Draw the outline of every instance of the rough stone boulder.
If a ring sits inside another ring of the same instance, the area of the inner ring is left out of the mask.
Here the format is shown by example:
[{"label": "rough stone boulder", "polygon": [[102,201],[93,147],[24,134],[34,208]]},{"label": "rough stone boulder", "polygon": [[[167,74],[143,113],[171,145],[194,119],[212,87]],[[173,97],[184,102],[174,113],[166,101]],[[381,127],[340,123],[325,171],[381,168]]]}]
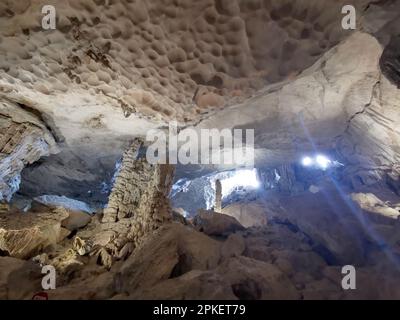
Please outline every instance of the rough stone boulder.
[{"label": "rough stone boulder", "polygon": [[241,255],[245,252],[246,244],[244,238],[239,234],[235,233],[230,235],[229,236],[222,245],[221,250],[222,259],[223,258],[228,258]]},{"label": "rough stone boulder", "polygon": [[326,265],[325,261],[319,255],[312,251],[279,250],[275,250],[271,253],[274,260],[274,264],[283,272],[287,275],[293,275],[300,272],[308,274],[317,275]]},{"label": "rough stone boulder", "polygon": [[228,284],[224,280],[222,276],[211,271],[193,270],[177,278],[168,279],[148,288],[143,288],[127,296],[118,296],[117,299],[131,299],[156,300],[160,299],[175,300],[194,300],[198,299],[203,300],[235,300],[236,298]]},{"label": "rough stone boulder", "polygon": [[38,292],[43,290],[41,286],[42,275],[40,266],[31,261],[26,261],[10,257],[0,257],[0,299],[18,300],[23,299],[32,299],[33,295]]},{"label": "rough stone boulder", "polygon": [[153,235],[149,235],[144,241],[142,245],[126,260],[120,270],[123,287],[123,292],[133,292],[140,288],[151,286],[163,280],[180,276],[192,270],[205,270],[216,267],[220,260],[220,243],[197,231],[191,228],[178,223],[170,223],[159,228]]},{"label": "rough stone boulder", "polygon": [[265,207],[255,202],[250,203],[241,203],[233,204],[223,208],[222,213],[236,218],[238,222],[247,228],[255,226],[265,226],[267,223],[267,216],[265,212]]},{"label": "rough stone boulder", "polygon": [[86,204],[82,202],[73,200],[65,197],[49,196],[43,196],[34,198],[30,205],[29,211],[33,213],[48,212],[56,212],[57,215],[62,216],[67,216],[62,221],[62,227],[63,227],[71,231],[74,231],[84,227],[91,221],[92,215],[88,213],[91,212],[90,209],[85,207]]},{"label": "rough stone boulder", "polygon": [[[330,202],[326,202],[321,195],[317,195],[307,192],[300,195],[281,198],[280,203],[283,208],[279,218],[275,218],[276,222],[298,230],[312,240],[314,248],[323,255],[326,260],[330,263],[346,265],[347,264],[361,264],[365,262],[365,253],[366,249],[363,245],[367,235],[363,227],[358,220],[365,218],[361,210],[358,210],[354,204],[351,208],[351,214],[349,214],[349,199],[345,198],[336,189],[329,189]],[[293,242],[294,248],[297,242]],[[334,207],[331,203],[335,203]]]},{"label": "rough stone boulder", "polygon": [[[366,300],[374,300],[385,299],[396,300],[400,298],[400,277],[399,270],[393,270],[393,261],[391,261],[391,268],[386,268],[378,264],[369,266],[359,267],[356,268],[357,273],[356,277],[356,290],[348,290],[344,292],[340,286],[343,276],[340,266],[329,266],[324,269],[323,272],[324,277],[331,282],[332,290],[336,285],[336,291],[341,294],[334,296],[330,295],[330,298]],[[327,293],[325,288],[320,287],[316,288],[317,283],[313,282],[305,291],[310,298],[311,288],[323,290]],[[326,295],[318,295],[318,291],[311,294],[318,299],[322,299]],[[381,256],[381,260],[385,260],[385,258]]]},{"label": "rough stone boulder", "polygon": [[225,299],[233,300],[238,299],[245,300],[254,299],[258,300],[263,299],[297,299],[301,296],[290,281],[281,271],[271,264],[269,264],[244,257],[235,257],[225,261],[216,269],[207,271],[193,270],[179,277],[165,280],[153,286],[136,291],[127,298],[134,299]]},{"label": "rough stone boulder", "polygon": [[394,208],[390,207],[388,204],[381,200],[375,195],[371,193],[351,193],[351,199],[355,202],[364,210],[377,215],[391,219],[397,219],[400,215],[400,205]]},{"label": "rough stone boulder", "polygon": [[7,255],[18,258],[24,259],[32,257],[48,246],[56,244],[67,236],[70,232],[61,227],[61,220],[67,218],[67,214],[64,210],[58,212],[36,213],[24,213],[2,214],[0,217],[0,250]]},{"label": "rough stone boulder", "polygon": [[193,218],[193,223],[197,230],[201,231],[208,235],[213,236],[226,236],[237,231],[246,229],[233,217],[223,214],[211,211],[204,210],[200,209],[198,215]]},{"label": "rough stone boulder", "polygon": [[66,219],[62,220],[62,226],[67,229],[71,231],[77,230],[84,227],[90,222],[92,217],[88,214],[84,212],[80,211],[76,211],[68,210],[68,216]]},{"label": "rough stone boulder", "polygon": [[275,266],[271,264],[241,256],[242,257],[234,257],[222,263],[217,269],[217,273],[222,275],[232,288],[234,295],[241,300],[256,300],[293,299],[298,299],[300,296],[293,284],[286,275]]},{"label": "rough stone boulder", "polygon": [[7,291],[8,283],[8,277],[10,273],[14,270],[21,268],[24,265],[25,261],[18,259],[10,257],[0,257],[0,298],[1,300],[9,298],[8,297]]},{"label": "rough stone boulder", "polygon": [[94,300],[92,299],[101,300],[108,299],[115,295],[117,283],[114,278],[115,274],[111,272],[103,272],[97,268],[89,267],[81,273],[80,277],[72,280],[67,286],[57,287],[56,290],[49,291],[49,299],[52,300]]}]

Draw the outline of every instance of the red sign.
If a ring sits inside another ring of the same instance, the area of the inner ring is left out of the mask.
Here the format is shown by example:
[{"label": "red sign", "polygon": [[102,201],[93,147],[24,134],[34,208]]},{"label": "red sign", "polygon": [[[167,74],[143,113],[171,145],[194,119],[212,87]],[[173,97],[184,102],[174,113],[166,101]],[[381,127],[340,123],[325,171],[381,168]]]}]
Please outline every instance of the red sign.
[{"label": "red sign", "polygon": [[38,292],[40,293],[36,293],[32,298],[32,300],[48,300],[48,294],[45,292]]}]

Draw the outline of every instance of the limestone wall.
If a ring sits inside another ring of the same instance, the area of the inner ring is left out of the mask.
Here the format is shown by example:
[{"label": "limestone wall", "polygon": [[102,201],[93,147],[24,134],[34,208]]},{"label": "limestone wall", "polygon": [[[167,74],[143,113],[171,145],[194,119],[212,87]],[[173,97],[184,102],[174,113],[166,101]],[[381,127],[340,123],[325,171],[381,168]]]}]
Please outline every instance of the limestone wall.
[{"label": "limestone wall", "polygon": [[23,110],[17,104],[5,101],[0,101],[0,196],[0,200],[9,201],[14,193],[18,190],[20,182],[20,174],[25,166],[34,162],[43,156],[51,153],[55,143],[53,138],[44,126],[44,124],[32,114]]}]

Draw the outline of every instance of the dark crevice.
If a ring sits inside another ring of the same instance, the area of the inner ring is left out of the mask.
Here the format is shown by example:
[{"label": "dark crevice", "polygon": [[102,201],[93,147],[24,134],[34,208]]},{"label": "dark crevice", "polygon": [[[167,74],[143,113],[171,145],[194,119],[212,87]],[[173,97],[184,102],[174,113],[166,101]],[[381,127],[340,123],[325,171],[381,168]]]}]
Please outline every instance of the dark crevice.
[{"label": "dark crevice", "polygon": [[316,243],[308,234],[300,230],[298,226],[290,222],[288,219],[282,220],[278,218],[273,218],[270,222],[278,225],[282,225],[286,227],[291,231],[294,233],[300,232],[305,238],[307,243],[311,247],[313,251],[319,255],[327,264],[327,265],[332,266],[339,265],[339,261],[336,257],[327,247],[320,243]]},{"label": "dark crevice", "polygon": [[69,239],[73,239],[77,233],[78,231],[79,230],[74,230],[66,237]]},{"label": "dark crevice", "polygon": [[5,250],[1,250],[0,248],[0,257],[3,257],[10,256],[9,252]]},{"label": "dark crevice", "polygon": [[237,284],[233,284],[232,286],[232,290],[235,296],[240,300],[257,300],[261,299],[262,294],[262,290],[257,282],[251,279],[249,279]]},{"label": "dark crevice", "polygon": [[384,6],[393,4],[393,3],[398,0],[375,0],[377,1],[373,1],[367,4],[363,11],[366,12],[369,10],[372,5],[379,6]]},{"label": "dark crevice", "polygon": [[346,132],[348,131],[353,120],[358,116],[365,113],[367,110],[371,105],[375,97],[376,99],[377,95],[377,90],[378,90],[381,83],[379,78],[379,80],[373,85],[372,92],[370,100],[363,108],[362,110],[355,113],[351,116],[347,122],[348,123],[347,125]]},{"label": "dark crevice", "polygon": [[25,111],[29,113],[39,120],[42,124],[43,123],[46,128],[52,135],[54,139],[57,143],[61,143],[65,141],[65,138],[59,133],[54,124],[52,120],[44,114],[36,109],[33,108],[24,104],[20,103],[17,102],[18,106]]},{"label": "dark crevice", "polygon": [[169,279],[176,278],[190,271],[190,268],[188,259],[187,255],[184,254],[180,254],[178,260],[177,264],[174,267],[169,277]]},{"label": "dark crevice", "polygon": [[385,48],[383,52],[379,62],[380,66],[382,72],[389,81],[393,84],[400,88],[400,35],[392,36],[392,37],[389,43]]}]

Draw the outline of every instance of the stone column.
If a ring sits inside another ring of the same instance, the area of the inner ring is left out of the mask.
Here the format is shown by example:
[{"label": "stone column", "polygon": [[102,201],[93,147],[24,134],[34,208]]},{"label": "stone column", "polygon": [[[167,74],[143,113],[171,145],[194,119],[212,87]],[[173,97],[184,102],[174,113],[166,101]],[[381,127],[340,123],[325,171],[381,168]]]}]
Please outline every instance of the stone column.
[{"label": "stone column", "polygon": [[109,197],[109,201],[105,210],[102,222],[105,223],[115,222],[120,219],[127,218],[132,216],[136,207],[138,206],[140,198],[140,190],[136,187],[138,183],[140,172],[137,172],[137,163],[139,150],[142,145],[141,140],[135,140],[129,148],[124,152],[120,169]]},{"label": "stone column", "polygon": [[222,187],[221,182],[220,180],[216,180],[215,183],[215,188],[216,192],[215,197],[215,204],[214,211],[220,213],[222,212]]},{"label": "stone column", "polygon": [[168,198],[170,190],[172,186],[175,169],[174,166],[163,164],[149,164],[146,159],[138,157],[139,151],[142,144],[140,141],[135,141],[132,145],[124,154],[120,171],[117,176],[115,183],[109,198],[109,202],[104,212],[101,228],[102,232],[95,236],[94,243],[101,247],[100,256],[101,260],[109,267],[113,259],[122,259],[128,255],[138,246],[145,235],[151,232],[172,219],[172,212]]}]

